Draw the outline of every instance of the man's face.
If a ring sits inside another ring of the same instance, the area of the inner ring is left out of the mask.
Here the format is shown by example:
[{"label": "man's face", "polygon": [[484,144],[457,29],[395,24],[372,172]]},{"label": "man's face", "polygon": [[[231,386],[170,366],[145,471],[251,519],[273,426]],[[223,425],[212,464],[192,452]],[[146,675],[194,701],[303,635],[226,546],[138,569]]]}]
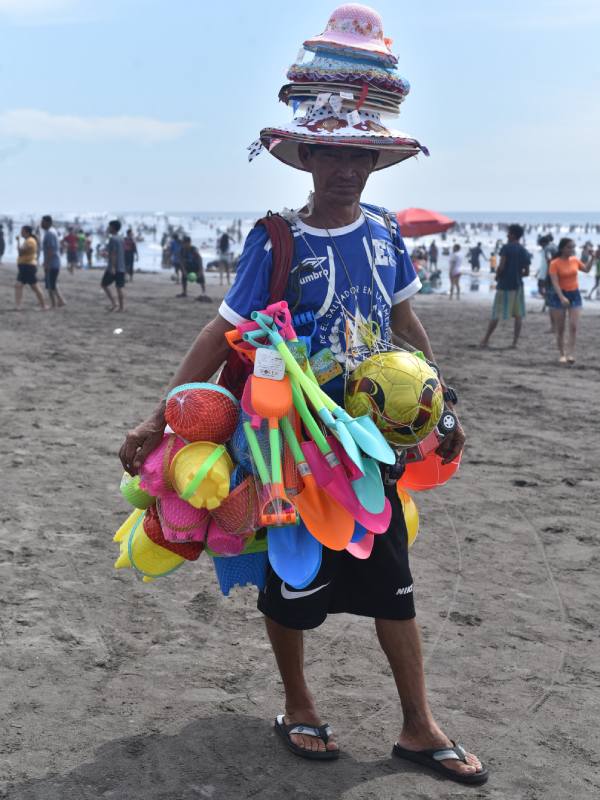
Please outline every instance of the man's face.
[{"label": "man's face", "polygon": [[316,148],[312,153],[308,148],[302,148],[300,152],[301,159],[313,176],[315,193],[321,198],[325,198],[338,205],[351,205],[359,201],[365,185],[375,165],[374,151],[355,147],[335,146],[325,146]]},{"label": "man's face", "polygon": [[50,228],[50,222],[46,219],[42,219],[41,224],[42,229],[47,230]]}]

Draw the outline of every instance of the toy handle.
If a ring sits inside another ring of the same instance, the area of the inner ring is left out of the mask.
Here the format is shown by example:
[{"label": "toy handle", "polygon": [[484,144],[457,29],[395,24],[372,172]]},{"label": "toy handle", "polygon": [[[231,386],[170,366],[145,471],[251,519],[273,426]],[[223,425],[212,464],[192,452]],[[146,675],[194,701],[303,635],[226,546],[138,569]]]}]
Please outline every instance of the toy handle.
[{"label": "toy handle", "polygon": [[228,344],[231,349],[237,352],[247,360],[253,362],[254,360],[255,348],[251,346],[246,345],[240,337],[240,333],[235,329],[225,333],[225,337]]},{"label": "toy handle", "polygon": [[258,330],[249,331],[243,334],[243,338],[244,342],[251,344],[255,348],[271,348],[271,344],[258,341],[265,339],[265,332],[260,329],[256,329]]}]

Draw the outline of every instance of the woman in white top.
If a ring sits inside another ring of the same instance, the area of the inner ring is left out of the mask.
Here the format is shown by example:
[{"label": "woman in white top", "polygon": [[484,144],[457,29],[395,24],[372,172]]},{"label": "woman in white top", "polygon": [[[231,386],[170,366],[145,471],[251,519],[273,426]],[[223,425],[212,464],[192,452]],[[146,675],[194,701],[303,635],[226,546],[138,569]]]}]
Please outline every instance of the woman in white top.
[{"label": "woman in white top", "polygon": [[460,253],[461,246],[457,243],[453,247],[452,253],[449,260],[450,295],[450,299],[452,299],[455,289],[457,300],[460,300],[460,279],[462,271],[462,263],[463,259]]}]

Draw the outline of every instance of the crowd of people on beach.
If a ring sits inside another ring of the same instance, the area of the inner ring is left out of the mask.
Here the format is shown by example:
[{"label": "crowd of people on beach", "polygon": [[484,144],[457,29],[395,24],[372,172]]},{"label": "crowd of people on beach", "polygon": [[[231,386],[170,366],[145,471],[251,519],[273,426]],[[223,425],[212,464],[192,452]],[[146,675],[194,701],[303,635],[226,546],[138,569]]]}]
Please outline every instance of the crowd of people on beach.
[{"label": "crowd of people on beach", "polygon": [[[421,292],[427,294],[439,290],[442,282],[441,257],[447,258],[450,300],[461,298],[461,277],[467,273],[471,278],[471,291],[479,288],[478,277],[487,264],[496,286],[491,318],[481,346],[486,348],[500,320],[514,319],[512,347],[517,347],[526,311],[523,278],[529,275],[534,256],[522,243],[527,235],[537,235],[535,272],[538,296],[543,299],[542,311],[549,311],[552,333],[556,335],[560,364],[575,363],[575,347],[582,302],[577,274],[594,270],[594,283],[587,295],[587,299],[600,298],[600,247],[588,239],[576,254],[576,242],[558,225],[545,225],[543,234],[538,234],[539,227],[482,223],[461,223],[454,227],[451,241],[446,233],[441,234],[441,245],[434,238],[428,245],[416,244],[411,251],[411,259],[422,282]],[[149,233],[157,235],[156,226],[140,225],[136,231],[129,226],[123,236],[121,220],[112,220],[106,229],[86,230],[79,224],[65,224],[61,237],[50,215],[44,215],[37,226],[23,225],[17,238],[17,278],[15,286],[15,307],[22,309],[24,287],[29,285],[41,310],[61,308],[66,304],[58,283],[62,256],[69,272],[90,268],[95,264],[105,264],[100,285],[109,300],[108,311],[123,311],[125,283],[133,281],[139,242]],[[172,278],[180,287],[177,299],[187,298],[189,283],[197,283],[201,291],[196,300],[210,302],[206,292],[206,270],[218,270],[220,285],[230,285],[237,261],[233,245],[242,241],[242,219],[235,219],[227,229],[216,231],[215,258],[205,265],[199,249],[181,226],[167,225],[160,241],[163,268],[173,270]],[[478,235],[491,233],[506,229],[507,240],[498,239],[487,254],[480,240],[465,251],[456,238],[461,235],[469,242]],[[6,250],[6,236],[13,237],[14,221],[8,218],[0,226],[0,262]],[[600,233],[600,225],[584,225],[583,235]],[[42,267],[47,298],[43,293],[37,279],[38,266]],[[581,233],[581,226],[570,226],[569,233]],[[93,236],[99,240],[94,249]]]}]

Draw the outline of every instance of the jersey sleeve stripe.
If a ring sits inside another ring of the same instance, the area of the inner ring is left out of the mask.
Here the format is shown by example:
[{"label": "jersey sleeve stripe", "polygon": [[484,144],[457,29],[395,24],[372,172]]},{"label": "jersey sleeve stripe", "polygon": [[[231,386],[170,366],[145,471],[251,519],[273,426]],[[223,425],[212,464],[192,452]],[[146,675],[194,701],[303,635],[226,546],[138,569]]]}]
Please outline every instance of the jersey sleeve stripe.
[{"label": "jersey sleeve stripe", "polygon": [[418,293],[422,286],[421,282],[418,275],[412,282],[395,293],[392,298],[392,306],[404,301],[404,300],[408,299]]},{"label": "jersey sleeve stripe", "polygon": [[218,310],[219,315],[228,322],[233,325],[241,324],[248,321],[232,309],[223,301],[222,302]]}]

